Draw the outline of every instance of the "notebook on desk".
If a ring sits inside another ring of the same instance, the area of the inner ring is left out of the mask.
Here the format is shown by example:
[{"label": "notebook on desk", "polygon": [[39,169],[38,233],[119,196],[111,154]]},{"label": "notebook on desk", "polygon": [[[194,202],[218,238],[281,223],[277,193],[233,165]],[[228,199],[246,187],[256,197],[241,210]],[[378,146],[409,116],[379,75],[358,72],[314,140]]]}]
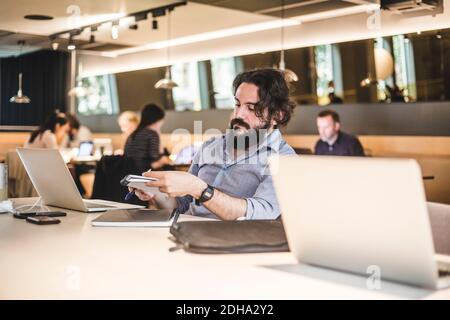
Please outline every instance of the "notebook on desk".
[{"label": "notebook on desk", "polygon": [[171,227],[173,220],[173,209],[150,210],[148,209],[138,209],[136,210],[119,210],[103,214],[91,222],[92,226],[107,227]]}]

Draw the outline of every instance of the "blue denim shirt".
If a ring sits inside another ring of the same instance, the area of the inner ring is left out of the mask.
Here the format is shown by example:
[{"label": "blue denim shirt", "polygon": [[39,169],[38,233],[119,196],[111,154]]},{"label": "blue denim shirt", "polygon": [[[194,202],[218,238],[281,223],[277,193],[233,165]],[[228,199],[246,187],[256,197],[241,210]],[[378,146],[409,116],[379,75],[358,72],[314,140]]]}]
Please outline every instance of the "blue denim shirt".
[{"label": "blue denim shirt", "polygon": [[[215,188],[231,196],[245,199],[247,202],[246,219],[276,219],[280,214],[278,203],[268,165],[268,159],[271,154],[295,154],[294,150],[284,141],[279,130],[275,129],[259,144],[251,147],[236,159],[230,156],[233,144],[229,142],[231,138],[227,134],[213,138],[205,142],[195,156],[189,172]],[[192,196],[176,197],[178,204],[178,210],[182,213],[212,218],[219,218],[201,204],[197,206]]]}]

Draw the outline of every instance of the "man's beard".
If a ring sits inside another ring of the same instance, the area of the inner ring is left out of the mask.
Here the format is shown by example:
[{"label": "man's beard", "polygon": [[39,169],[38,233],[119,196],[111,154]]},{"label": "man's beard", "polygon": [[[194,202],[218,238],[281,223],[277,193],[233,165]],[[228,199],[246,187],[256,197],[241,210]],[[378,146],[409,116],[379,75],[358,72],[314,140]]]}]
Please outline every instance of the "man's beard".
[{"label": "man's beard", "polygon": [[[267,131],[270,126],[269,122],[266,122],[262,125],[258,127],[254,128],[250,128],[250,125],[240,118],[235,118],[230,121],[230,126],[229,131],[232,139],[231,140],[233,143],[233,148],[237,150],[248,150],[251,146],[258,145],[267,135]],[[239,133],[239,131],[243,129],[237,128],[237,124],[241,127],[245,128],[246,131]]]}]

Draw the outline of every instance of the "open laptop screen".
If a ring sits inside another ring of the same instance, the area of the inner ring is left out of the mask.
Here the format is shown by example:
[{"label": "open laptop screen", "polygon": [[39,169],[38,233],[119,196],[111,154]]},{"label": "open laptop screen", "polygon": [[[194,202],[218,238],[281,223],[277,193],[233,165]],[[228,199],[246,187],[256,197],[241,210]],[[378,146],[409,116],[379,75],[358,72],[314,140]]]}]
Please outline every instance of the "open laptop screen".
[{"label": "open laptop screen", "polygon": [[78,156],[88,156],[92,155],[94,145],[92,141],[83,141],[85,142],[81,142],[79,147]]}]

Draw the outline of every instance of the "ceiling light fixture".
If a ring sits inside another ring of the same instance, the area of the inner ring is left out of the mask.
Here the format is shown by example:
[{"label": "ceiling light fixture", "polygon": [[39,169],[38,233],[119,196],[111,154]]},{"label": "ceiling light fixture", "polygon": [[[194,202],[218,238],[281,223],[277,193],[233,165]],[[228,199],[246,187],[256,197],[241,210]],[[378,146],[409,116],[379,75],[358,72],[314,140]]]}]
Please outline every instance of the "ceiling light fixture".
[{"label": "ceiling light fixture", "polygon": [[[157,89],[163,89],[170,90],[179,85],[171,79],[170,66],[170,48],[168,45],[167,50],[167,64],[164,78],[159,80],[154,86]],[[171,10],[169,8],[167,16],[167,40],[170,44],[171,31],[170,14]]]},{"label": "ceiling light fixture", "polygon": [[[87,89],[83,86],[82,79],[80,76],[82,72],[82,66],[80,62],[78,65],[78,71],[76,75],[77,81],[77,82],[76,86],[71,88],[68,93],[68,96],[82,97],[87,95],[88,93]],[[75,67],[72,67],[71,72],[74,72]]]},{"label": "ceiling light fixture", "polygon": [[111,38],[114,40],[118,39],[119,33],[119,20],[117,20],[112,22],[111,31]]},{"label": "ceiling light fixture", "polygon": [[72,37],[72,35],[69,39],[68,46],[67,44],[67,49],[71,51],[76,49],[76,46]]},{"label": "ceiling light fixture", "polygon": [[52,49],[56,51],[59,47],[59,43],[57,42],[55,37],[50,37],[50,40]]},{"label": "ceiling light fixture", "polygon": [[96,24],[82,26],[76,29],[66,30],[52,34],[48,37],[56,39],[64,35],[68,34],[69,41],[68,50],[74,50],[76,45],[72,44],[73,38],[79,35],[86,29],[90,28],[91,33],[97,31],[99,26],[108,24],[107,25],[111,26],[111,36],[114,40],[118,38],[119,34],[119,23],[124,22],[120,25],[126,25],[126,18],[134,18],[135,24],[129,27],[134,30],[138,29],[137,22],[142,21],[147,19],[149,14],[151,13],[154,20],[152,24],[153,29],[157,28],[157,21],[154,19],[157,17],[164,16],[167,10],[171,11],[175,9],[176,7],[186,5],[188,1],[180,1],[172,3],[159,7],[145,10],[128,14],[122,14],[118,18],[117,14],[114,19],[107,20],[94,23]]},{"label": "ceiling light fixture", "polygon": [[145,12],[142,12],[135,14],[134,17],[136,23],[140,21],[146,20],[147,18],[147,14],[149,13]]},{"label": "ceiling light fixture", "polygon": [[[9,101],[13,103],[25,104],[30,103],[30,98],[29,98],[25,95],[23,95],[22,86],[22,72],[20,71],[18,75],[18,91],[16,96],[11,97]],[[22,51],[25,41],[21,39],[18,43],[20,46],[19,63],[19,70],[21,70],[21,63],[20,65]]]},{"label": "ceiling light fixture", "polygon": [[296,82],[298,81],[298,77],[294,71],[285,68],[284,47],[284,19],[285,13],[284,0],[282,0],[281,7],[281,46],[280,57],[279,68],[284,74],[285,78],[287,82]]},{"label": "ceiling light fixture", "polygon": [[30,14],[32,15],[25,15],[24,18],[30,20],[38,20],[42,21],[46,20],[50,20],[55,19],[51,16],[45,15],[34,14]]}]

